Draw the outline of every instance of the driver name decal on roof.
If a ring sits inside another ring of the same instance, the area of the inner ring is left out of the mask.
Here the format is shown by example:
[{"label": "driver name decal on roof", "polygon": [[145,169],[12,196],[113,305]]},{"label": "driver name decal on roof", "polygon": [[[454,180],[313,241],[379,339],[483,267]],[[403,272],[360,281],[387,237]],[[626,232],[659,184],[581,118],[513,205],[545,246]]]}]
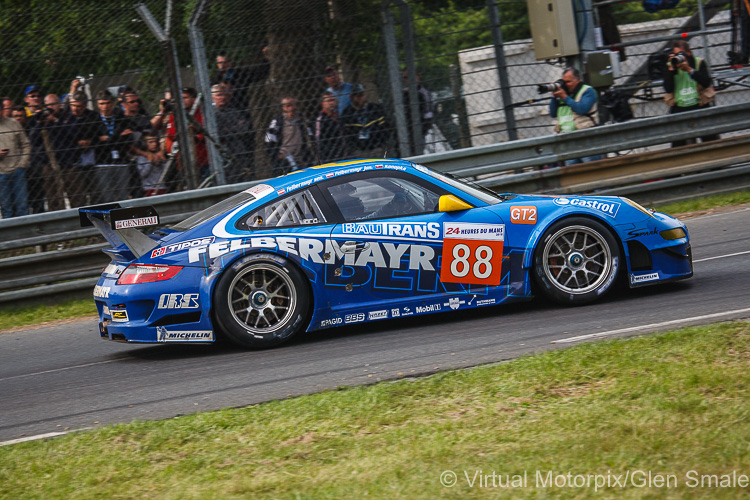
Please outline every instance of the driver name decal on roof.
[{"label": "driver name decal on roof", "polygon": [[371,223],[347,223],[343,224],[343,234],[401,237],[413,237],[436,240],[440,238],[440,224],[436,222],[411,223],[377,222]]},{"label": "driver name decal on roof", "polygon": [[573,206],[590,208],[606,214],[614,218],[619,210],[620,206],[620,203],[614,202],[604,202],[592,199],[572,198],[564,198],[560,197],[553,200],[556,205],[564,207],[567,206]]},{"label": "driver name decal on roof", "polygon": [[467,223],[447,223],[443,223],[444,239],[440,280],[446,283],[463,283],[495,286],[500,283],[502,275],[502,266],[505,226],[501,224]]}]

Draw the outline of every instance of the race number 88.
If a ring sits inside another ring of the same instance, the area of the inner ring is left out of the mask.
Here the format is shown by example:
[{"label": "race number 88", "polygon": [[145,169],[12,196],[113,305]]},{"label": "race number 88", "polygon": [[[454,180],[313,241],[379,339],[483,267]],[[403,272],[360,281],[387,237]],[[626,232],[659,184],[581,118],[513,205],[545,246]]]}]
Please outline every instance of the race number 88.
[{"label": "race number 88", "polygon": [[469,258],[472,254],[471,248],[466,243],[459,243],[453,247],[452,252],[453,259],[450,264],[450,274],[455,277],[460,278],[466,277],[471,270],[475,278],[484,280],[492,274],[492,265],[491,260],[493,255],[492,248],[486,245],[479,245],[473,250],[475,261],[473,265],[470,264]]},{"label": "race number 88", "polygon": [[445,239],[442,253],[441,274],[440,278],[442,282],[460,283],[486,285],[499,285],[501,277],[501,267],[503,247],[503,241],[472,240],[466,239]]}]

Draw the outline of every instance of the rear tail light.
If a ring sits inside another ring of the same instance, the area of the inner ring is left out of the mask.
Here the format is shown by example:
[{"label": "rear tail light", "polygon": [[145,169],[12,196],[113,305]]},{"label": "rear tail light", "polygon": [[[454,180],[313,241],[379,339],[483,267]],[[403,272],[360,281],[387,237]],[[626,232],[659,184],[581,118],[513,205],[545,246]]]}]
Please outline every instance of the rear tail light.
[{"label": "rear tail light", "polygon": [[167,280],[171,279],[182,270],[182,266],[151,265],[139,264],[131,264],[121,275],[117,282],[118,285],[122,285],[155,282]]}]

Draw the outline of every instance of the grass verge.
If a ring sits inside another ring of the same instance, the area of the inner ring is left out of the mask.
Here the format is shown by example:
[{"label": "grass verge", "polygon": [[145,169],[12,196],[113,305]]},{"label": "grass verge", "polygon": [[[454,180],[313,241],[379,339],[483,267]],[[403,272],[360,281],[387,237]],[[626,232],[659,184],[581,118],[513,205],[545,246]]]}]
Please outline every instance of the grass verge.
[{"label": "grass verge", "polygon": [[48,304],[30,305],[19,307],[8,307],[0,309],[0,334],[3,330],[30,325],[37,325],[43,322],[74,318],[85,316],[96,316],[97,312],[93,298],[71,300],[65,301],[56,304]]},{"label": "grass verge", "polygon": [[673,215],[715,208],[742,204],[750,202],[750,190],[744,190],[731,193],[709,196],[701,198],[666,204],[656,207],[661,212]]},{"label": "grass verge", "polygon": [[[494,498],[683,497],[734,498],[747,491],[740,486],[725,486],[750,475],[750,323],[737,322],[677,330],[661,335],[593,343],[473,369],[442,373],[428,377],[338,390],[243,408],[181,417],[159,422],[134,422],[44,441],[0,447],[0,482],[4,498],[364,498]],[[457,483],[449,489],[439,482],[445,471],[455,472]],[[667,482],[659,488],[655,483],[657,475]],[[598,476],[610,486],[594,483]]]}]

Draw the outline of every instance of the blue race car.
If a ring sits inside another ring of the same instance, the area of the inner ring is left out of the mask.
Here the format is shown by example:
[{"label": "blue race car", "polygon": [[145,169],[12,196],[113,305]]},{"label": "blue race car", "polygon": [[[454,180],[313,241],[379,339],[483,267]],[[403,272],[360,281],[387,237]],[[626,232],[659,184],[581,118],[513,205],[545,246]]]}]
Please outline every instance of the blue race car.
[{"label": "blue race car", "polygon": [[406,160],[370,159],[324,165],[294,172],[256,185],[149,237],[138,229],[160,223],[154,207],[120,208],[118,204],[80,208],[82,225],[96,225],[113,247],[105,250],[112,258],[94,290],[102,337],[114,341],[144,343],[182,342],[208,343],[221,336],[238,345],[251,348],[275,346],[301,332],[379,320],[508,303],[541,294],[564,304],[583,304],[600,298],[623,278],[633,287],[687,278],[693,275],[690,244],[686,226],[672,217],[645,209],[627,198],[615,197],[496,194]]}]

